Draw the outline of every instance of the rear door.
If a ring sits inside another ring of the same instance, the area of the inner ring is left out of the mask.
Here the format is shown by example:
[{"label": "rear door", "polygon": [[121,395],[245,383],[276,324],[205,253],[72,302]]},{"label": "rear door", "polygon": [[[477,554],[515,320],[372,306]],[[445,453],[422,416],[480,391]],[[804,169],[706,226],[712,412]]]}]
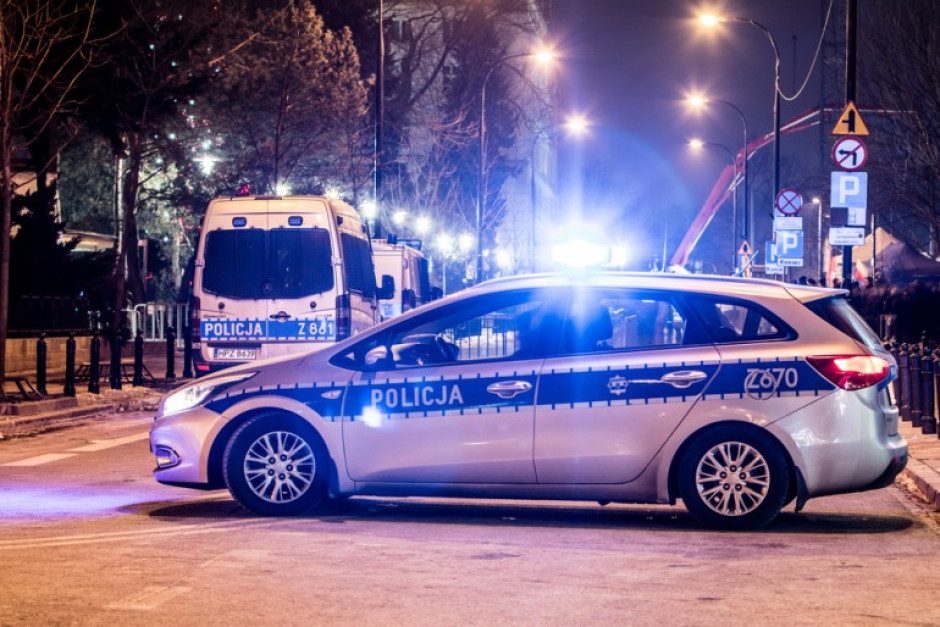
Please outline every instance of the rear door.
[{"label": "rear door", "polygon": [[586,288],[575,291],[562,334],[559,355],[547,358],[542,370],[537,401],[534,452],[538,482],[550,484],[587,483],[628,483],[643,471],[696,402],[719,369],[718,354],[705,335],[683,316],[678,302],[668,293]]},{"label": "rear door", "polygon": [[263,356],[262,344],[267,335],[267,306],[262,299],[262,284],[265,278],[266,233],[268,228],[267,201],[246,199],[216,201],[210,206],[202,235],[202,248],[198,251],[193,292],[200,297],[200,330],[202,357],[207,361],[222,364],[249,361]]},{"label": "rear door", "polygon": [[266,275],[262,283],[262,295],[266,309],[268,356],[284,354],[296,349],[296,343],[325,342],[336,341],[336,298],[340,284],[337,275],[330,212],[325,201],[308,198],[289,198],[272,201],[269,206],[266,260]]}]

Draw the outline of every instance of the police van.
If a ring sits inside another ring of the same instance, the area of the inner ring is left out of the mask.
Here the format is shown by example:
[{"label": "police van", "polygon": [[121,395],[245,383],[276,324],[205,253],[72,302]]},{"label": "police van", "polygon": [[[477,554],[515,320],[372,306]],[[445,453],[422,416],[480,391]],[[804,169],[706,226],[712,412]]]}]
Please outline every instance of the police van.
[{"label": "police van", "polygon": [[356,209],[336,199],[317,196],[245,196],[212,199],[206,213],[196,253],[190,316],[194,363],[198,375],[237,364],[297,352],[318,344],[329,344],[356,334],[376,324],[378,299],[382,295],[376,286],[370,243],[362,220]]},{"label": "police van", "polygon": [[386,240],[372,241],[373,257],[377,281],[381,283],[386,275],[391,277],[394,290],[391,298],[380,302],[380,316],[383,321],[415,308],[434,299],[435,295],[430,285],[428,261],[420,250],[420,241],[408,240],[400,240],[390,235]]}]

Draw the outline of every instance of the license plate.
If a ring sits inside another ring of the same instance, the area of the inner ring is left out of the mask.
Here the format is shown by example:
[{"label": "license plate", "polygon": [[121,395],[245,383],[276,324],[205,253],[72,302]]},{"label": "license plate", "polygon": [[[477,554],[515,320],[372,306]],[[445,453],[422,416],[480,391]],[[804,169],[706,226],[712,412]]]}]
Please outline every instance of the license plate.
[{"label": "license plate", "polygon": [[231,360],[235,361],[252,360],[256,359],[257,355],[257,349],[235,348],[214,348],[214,358],[220,360]]}]

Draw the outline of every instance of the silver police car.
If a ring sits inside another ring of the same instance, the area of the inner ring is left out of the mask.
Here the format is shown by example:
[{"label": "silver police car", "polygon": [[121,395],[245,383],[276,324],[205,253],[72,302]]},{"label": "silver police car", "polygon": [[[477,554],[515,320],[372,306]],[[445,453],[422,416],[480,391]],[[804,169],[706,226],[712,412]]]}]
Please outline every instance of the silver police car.
[{"label": "silver police car", "polygon": [[226,487],[245,508],[262,515],[291,515],[309,511],[331,498],[355,495],[482,497],[672,503],[680,499],[698,521],[712,527],[742,529],[764,526],[795,498],[797,511],[812,497],[878,488],[891,484],[907,461],[907,444],[898,433],[898,414],[890,388],[897,366],[840,291],[761,280],[666,274],[608,273],[584,276],[533,275],[489,281],[386,322],[341,343],[314,352],[228,369],[169,392],[162,400],[150,436],[157,482],[202,489]]}]

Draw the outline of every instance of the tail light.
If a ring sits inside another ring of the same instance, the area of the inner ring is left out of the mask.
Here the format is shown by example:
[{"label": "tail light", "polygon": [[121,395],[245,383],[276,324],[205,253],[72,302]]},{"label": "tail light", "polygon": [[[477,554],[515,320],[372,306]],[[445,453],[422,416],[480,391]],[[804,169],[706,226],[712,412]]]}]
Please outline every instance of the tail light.
[{"label": "tail light", "polygon": [[351,333],[351,312],[349,294],[341,295],[336,298],[336,340],[339,341],[348,338]]},{"label": "tail light", "polygon": [[190,338],[192,343],[196,344],[200,342],[200,313],[201,303],[199,298],[194,296],[191,299],[189,315],[189,324]]},{"label": "tail light", "polygon": [[831,355],[829,356],[811,356],[805,358],[821,375],[840,388],[847,390],[854,390],[866,388],[880,383],[888,378],[890,374],[890,364],[887,360],[880,357],[868,355]]}]

